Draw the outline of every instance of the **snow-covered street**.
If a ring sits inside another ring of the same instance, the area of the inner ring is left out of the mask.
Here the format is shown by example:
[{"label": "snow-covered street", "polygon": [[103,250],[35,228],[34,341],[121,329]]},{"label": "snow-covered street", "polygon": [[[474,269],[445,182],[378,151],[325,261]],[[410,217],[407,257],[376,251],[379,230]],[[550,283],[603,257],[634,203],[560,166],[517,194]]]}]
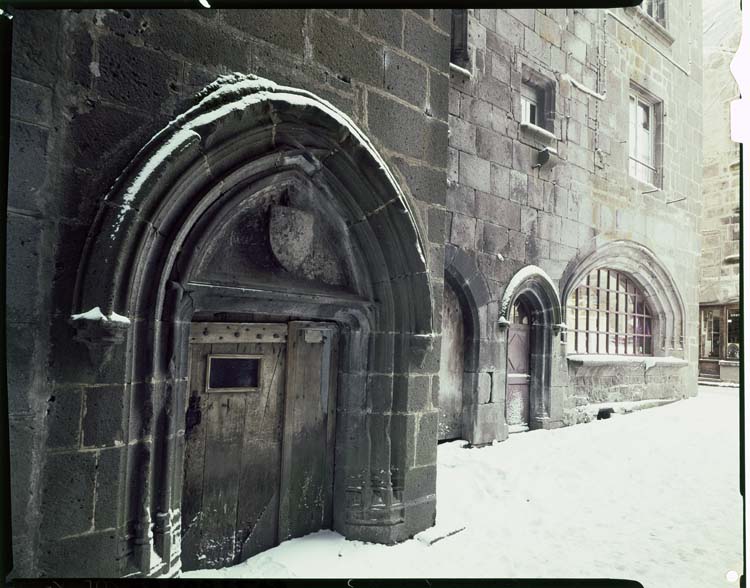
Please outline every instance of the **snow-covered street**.
[{"label": "snow-covered street", "polygon": [[742,532],[742,504],[739,492],[739,389],[701,386],[698,397],[605,420],[552,431],[536,431],[512,435],[508,441],[479,449],[462,449],[463,441],[440,445],[438,453],[438,525],[407,542],[392,547],[349,541],[329,530],[290,541],[232,568],[186,573],[183,577],[606,577],[639,580],[646,588],[738,586],[726,578],[731,569],[741,574]]}]

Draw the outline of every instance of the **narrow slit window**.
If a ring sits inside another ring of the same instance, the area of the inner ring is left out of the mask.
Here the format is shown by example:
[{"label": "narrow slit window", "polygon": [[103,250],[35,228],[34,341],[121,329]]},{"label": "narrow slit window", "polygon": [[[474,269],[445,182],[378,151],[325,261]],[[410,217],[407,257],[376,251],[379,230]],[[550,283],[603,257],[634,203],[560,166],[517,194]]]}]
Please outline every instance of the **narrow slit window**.
[{"label": "narrow slit window", "polygon": [[469,65],[468,38],[468,9],[452,9],[451,14],[451,49],[450,62],[458,66],[464,68]]}]

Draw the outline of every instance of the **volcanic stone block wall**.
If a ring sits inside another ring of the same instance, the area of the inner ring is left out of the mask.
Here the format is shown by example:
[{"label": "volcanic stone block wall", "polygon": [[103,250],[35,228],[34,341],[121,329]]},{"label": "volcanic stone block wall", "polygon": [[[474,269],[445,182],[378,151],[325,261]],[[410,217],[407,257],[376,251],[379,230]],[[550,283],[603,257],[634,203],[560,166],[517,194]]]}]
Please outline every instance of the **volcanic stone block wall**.
[{"label": "volcanic stone block wall", "polygon": [[[474,256],[490,287],[493,302],[500,299],[511,276],[529,263],[543,268],[563,292],[566,286],[563,275],[570,275],[578,262],[603,244],[615,240],[632,240],[653,250],[675,280],[686,309],[684,340],[665,352],[689,360],[689,367],[672,368],[680,385],[662,387],[670,393],[691,394],[696,393],[699,250],[698,227],[701,206],[701,4],[667,2],[667,31],[663,31],[638,9],[469,10],[469,74],[452,69],[449,108],[450,135],[447,203],[446,240]],[[662,188],[654,190],[628,176],[628,98],[632,82],[645,88],[663,103]],[[530,78],[546,89],[547,135],[521,126],[521,81]],[[561,390],[569,387],[563,344],[556,338],[552,361],[552,386]],[[587,389],[596,391],[589,401],[604,395],[612,372],[598,380],[593,372],[587,376]],[[547,146],[557,152],[545,166],[536,167],[538,152]],[[575,396],[575,382],[570,382],[568,398]],[[565,410],[573,410],[575,402],[566,399]],[[502,337],[496,328],[489,331],[491,337]],[[649,389],[656,393],[658,380]]]},{"label": "volcanic stone block wall", "polygon": [[704,148],[703,187],[704,207],[701,226],[702,242],[701,265],[701,303],[721,304],[739,301],[739,256],[740,251],[739,232],[739,145],[731,140],[729,106],[730,101],[739,97],[738,89],[729,67],[739,42],[741,31],[740,8],[731,2],[706,1],[704,8],[704,18],[714,26],[706,28],[703,51],[704,63],[704,119]]},{"label": "volcanic stone block wall", "polygon": [[[239,70],[314,92],[348,114],[373,141],[417,209],[433,277],[434,299],[442,300],[448,122],[449,11],[415,10],[341,10],[187,11],[130,10],[14,11],[11,167],[8,226],[8,354],[12,453],[13,541],[17,575],[113,575],[127,547],[116,540],[122,521],[116,498],[126,454],[143,450],[125,445],[127,425],[137,434],[139,423],[127,423],[127,410],[121,403],[126,340],[112,342],[121,355],[100,357],[81,335],[74,343],[70,316],[78,260],[97,206],[125,166],[151,137],[184,109],[189,97],[221,75]],[[403,399],[403,412],[393,415],[394,429],[406,432],[396,443],[405,443],[409,463],[404,500],[423,504],[407,522],[412,532],[433,524],[434,512],[439,336],[434,336],[417,381],[409,384],[425,392]],[[70,356],[90,354],[91,374],[70,373],[66,368]],[[387,411],[392,402],[375,398],[371,403],[372,412]],[[388,383],[382,394],[397,394],[405,388]],[[439,304],[435,310],[435,330],[440,330]]]}]

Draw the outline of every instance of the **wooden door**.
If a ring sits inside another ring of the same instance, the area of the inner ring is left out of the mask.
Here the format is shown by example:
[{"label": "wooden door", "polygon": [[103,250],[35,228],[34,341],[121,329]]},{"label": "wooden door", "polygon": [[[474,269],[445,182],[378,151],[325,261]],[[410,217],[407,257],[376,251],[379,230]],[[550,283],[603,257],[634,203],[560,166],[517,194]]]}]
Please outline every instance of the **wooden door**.
[{"label": "wooden door", "polygon": [[194,323],[191,330],[189,399],[185,431],[186,450],[182,502],[182,570],[232,566],[289,538],[330,526],[333,472],[333,432],[335,404],[335,325],[322,323],[257,324],[216,323]]},{"label": "wooden door", "polygon": [[225,567],[277,544],[282,420],[286,359],[286,325],[247,325],[223,323],[195,323],[191,329],[189,399],[185,432],[186,452],[182,507],[182,570]]},{"label": "wooden door", "polygon": [[508,328],[507,363],[506,419],[511,432],[526,430],[529,422],[530,366],[530,315],[521,304],[517,303],[513,313],[513,321]]},{"label": "wooden door", "polygon": [[288,351],[289,365],[286,390],[281,486],[281,507],[279,521],[279,537],[281,541],[331,527],[332,517],[335,416],[336,411],[337,347],[336,325],[328,323],[292,322],[289,326]]},{"label": "wooden door", "polygon": [[439,379],[440,383],[438,403],[439,410],[438,433],[438,440],[460,439],[462,432],[463,388],[464,364],[464,328],[461,308],[456,294],[447,283],[444,289],[442,320],[442,335]]}]

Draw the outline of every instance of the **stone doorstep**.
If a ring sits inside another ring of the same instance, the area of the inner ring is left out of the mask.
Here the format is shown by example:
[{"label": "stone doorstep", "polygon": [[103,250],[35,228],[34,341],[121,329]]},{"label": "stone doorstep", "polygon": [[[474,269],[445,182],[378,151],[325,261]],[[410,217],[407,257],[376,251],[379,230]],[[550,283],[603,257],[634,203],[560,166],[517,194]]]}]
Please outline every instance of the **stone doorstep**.
[{"label": "stone doorstep", "polygon": [[429,546],[441,540],[461,532],[467,528],[465,526],[459,527],[455,525],[437,525],[415,535],[415,539]]},{"label": "stone doorstep", "polygon": [[576,409],[581,413],[587,413],[594,421],[600,409],[607,408],[612,408],[615,414],[627,414],[636,411],[666,405],[682,399],[679,398],[673,398],[669,399],[651,399],[639,401],[631,401],[613,402],[589,404]]},{"label": "stone doorstep", "polygon": [[739,382],[723,381],[719,379],[705,379],[699,378],[698,383],[699,386],[725,387],[734,388],[739,388]]}]

